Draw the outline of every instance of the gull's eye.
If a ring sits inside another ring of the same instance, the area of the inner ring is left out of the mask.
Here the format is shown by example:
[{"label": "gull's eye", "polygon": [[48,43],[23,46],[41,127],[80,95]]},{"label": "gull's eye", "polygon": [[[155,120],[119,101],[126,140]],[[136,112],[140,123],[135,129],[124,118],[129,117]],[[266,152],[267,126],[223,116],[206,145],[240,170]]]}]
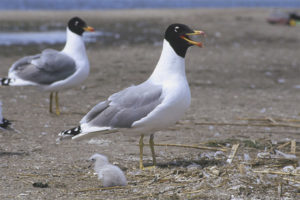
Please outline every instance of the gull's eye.
[{"label": "gull's eye", "polygon": [[96,160],[93,158],[90,160],[93,162]]},{"label": "gull's eye", "polygon": [[178,32],[180,28],[179,26],[176,26],[174,29],[175,32]]},{"label": "gull's eye", "polygon": [[79,22],[80,21],[75,21],[75,26],[77,26]]}]

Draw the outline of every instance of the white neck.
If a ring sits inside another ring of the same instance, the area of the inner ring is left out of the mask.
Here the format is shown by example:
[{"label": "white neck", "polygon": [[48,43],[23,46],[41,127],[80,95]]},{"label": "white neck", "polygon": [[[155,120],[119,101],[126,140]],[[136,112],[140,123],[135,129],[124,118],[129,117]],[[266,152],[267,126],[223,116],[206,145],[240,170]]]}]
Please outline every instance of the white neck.
[{"label": "white neck", "polygon": [[150,80],[156,82],[161,82],[167,79],[170,79],[170,76],[174,75],[176,76],[180,76],[185,78],[185,59],[178,55],[176,53],[172,47],[167,40],[164,39],[162,52],[159,60],[152,74],[149,79]]},{"label": "white neck", "polygon": [[76,34],[69,30],[68,26],[66,32],[66,43],[64,49],[61,51],[67,54],[71,57],[75,59],[83,59],[87,57],[84,43],[82,36]]}]

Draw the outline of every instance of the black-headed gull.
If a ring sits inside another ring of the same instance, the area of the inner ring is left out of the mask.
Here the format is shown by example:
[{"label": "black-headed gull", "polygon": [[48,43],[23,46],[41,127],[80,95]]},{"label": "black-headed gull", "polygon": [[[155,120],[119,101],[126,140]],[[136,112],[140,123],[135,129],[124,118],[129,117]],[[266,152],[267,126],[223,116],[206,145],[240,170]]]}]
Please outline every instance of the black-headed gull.
[{"label": "black-headed gull", "polygon": [[9,70],[8,74],[8,78],[0,78],[0,85],[13,86],[36,86],[42,90],[50,92],[50,100],[49,111],[52,112],[52,105],[53,93],[55,93],[56,113],[58,116],[60,113],[58,97],[58,91],[72,87],[80,84],[88,77],[89,71],[89,63],[82,35],[84,31],[94,31],[94,29],[86,24],[83,20],[78,17],[74,17],[69,20],[66,30],[66,43],[64,48],[60,51],[49,49],[43,50],[40,54],[24,57],[16,61]]},{"label": "black-headed gull", "polygon": [[101,102],[91,109],[81,120],[79,126],[59,133],[59,139],[70,136],[74,139],[80,139],[98,136],[103,134],[121,131],[129,135],[131,134],[140,136],[140,169],[144,169],[143,162],[143,139],[144,135],[150,135],[150,140],[149,142],[153,159],[153,164],[156,164],[154,149],[153,135],[155,131],[161,130],[167,128],[175,123],[182,118],[185,112],[190,105],[191,98],[190,91],[185,72],[185,57],[187,49],[194,45],[202,47],[202,43],[191,40],[189,36],[194,35],[204,35],[204,31],[195,31],[183,24],[172,24],[166,29],[162,52],[159,60],[151,76],[144,82],[138,85],[129,87],[112,95],[106,100]]}]

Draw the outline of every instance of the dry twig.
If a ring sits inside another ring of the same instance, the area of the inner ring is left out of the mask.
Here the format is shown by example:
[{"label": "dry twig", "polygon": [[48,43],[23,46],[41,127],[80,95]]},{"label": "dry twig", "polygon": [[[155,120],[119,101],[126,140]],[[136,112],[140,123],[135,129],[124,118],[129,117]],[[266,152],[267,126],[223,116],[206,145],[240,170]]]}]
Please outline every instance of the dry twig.
[{"label": "dry twig", "polygon": [[208,122],[196,122],[193,124],[198,125],[206,125],[223,126],[251,126],[268,127],[287,127],[296,128],[300,128],[300,125],[296,124],[280,123],[226,123]]},{"label": "dry twig", "polygon": [[300,181],[298,180],[291,179],[287,178],[283,178],[283,180],[291,181],[296,183],[300,184]]},{"label": "dry twig", "polygon": [[[226,148],[222,148],[210,147],[204,146],[190,145],[174,144],[154,144],[154,146],[162,146],[177,147],[189,148],[202,149],[206,150],[219,151],[227,152],[230,149]],[[149,146],[149,144],[145,144],[145,146]]]},{"label": "dry twig", "polygon": [[252,171],[255,173],[271,174],[286,175],[296,176],[300,176],[300,174],[296,173],[285,172],[277,171],[268,170],[264,170],[262,171]]},{"label": "dry twig", "polygon": [[119,189],[123,189],[129,187],[127,186],[115,186],[111,187],[107,187],[93,188],[89,188],[77,191],[75,191],[75,193],[86,192],[94,191],[105,190]]},{"label": "dry twig", "polygon": [[203,192],[203,189],[198,189],[200,190],[191,191],[187,191],[181,192],[184,194],[192,194],[196,193]]},{"label": "dry twig", "polygon": [[295,140],[291,140],[291,153],[295,155],[296,153],[296,141]]},{"label": "dry twig", "polygon": [[287,142],[277,147],[277,149],[281,149],[289,145],[290,143],[290,141]]},{"label": "dry twig", "polygon": [[291,119],[277,118],[267,117],[265,118],[237,118],[237,120],[252,121],[267,121],[274,120],[276,122],[280,121],[285,122],[300,122],[300,119]]},{"label": "dry twig", "polygon": [[239,146],[239,144],[234,144],[232,147],[231,151],[226,162],[230,164],[231,164],[234,158],[236,153]]}]

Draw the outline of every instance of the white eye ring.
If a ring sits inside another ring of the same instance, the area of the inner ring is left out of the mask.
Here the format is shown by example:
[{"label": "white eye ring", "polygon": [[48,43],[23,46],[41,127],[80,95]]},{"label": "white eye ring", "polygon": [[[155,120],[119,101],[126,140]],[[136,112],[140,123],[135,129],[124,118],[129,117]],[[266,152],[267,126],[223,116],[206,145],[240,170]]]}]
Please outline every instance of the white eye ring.
[{"label": "white eye ring", "polygon": [[181,27],[177,26],[176,26],[174,31],[177,32],[179,31],[177,30]]},{"label": "white eye ring", "polygon": [[75,23],[75,26],[77,26],[79,22],[77,20]]}]

